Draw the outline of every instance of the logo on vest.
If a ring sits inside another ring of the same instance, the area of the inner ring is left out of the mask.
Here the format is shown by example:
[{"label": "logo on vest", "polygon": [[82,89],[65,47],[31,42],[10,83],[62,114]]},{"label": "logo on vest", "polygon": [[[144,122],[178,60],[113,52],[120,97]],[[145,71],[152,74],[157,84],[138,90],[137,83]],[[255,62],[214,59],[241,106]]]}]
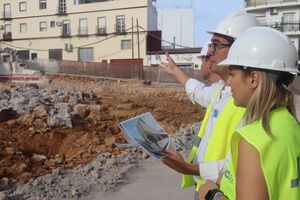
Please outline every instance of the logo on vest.
[{"label": "logo on vest", "polygon": [[213,112],[213,117],[216,118],[218,117],[219,111],[216,109],[214,109]]},{"label": "logo on vest", "polygon": [[229,170],[226,170],[224,174],[225,178],[231,183],[233,184],[233,180],[234,182],[233,177]]}]

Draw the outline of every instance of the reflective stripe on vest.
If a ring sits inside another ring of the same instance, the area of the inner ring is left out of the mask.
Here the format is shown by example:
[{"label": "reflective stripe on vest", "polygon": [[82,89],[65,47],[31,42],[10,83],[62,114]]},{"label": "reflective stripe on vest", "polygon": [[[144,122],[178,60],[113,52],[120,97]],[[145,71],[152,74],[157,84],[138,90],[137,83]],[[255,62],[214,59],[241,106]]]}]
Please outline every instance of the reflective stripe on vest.
[{"label": "reflective stripe on vest", "polygon": [[253,146],[255,147],[259,154],[261,166],[263,170],[263,174],[267,185],[269,200],[296,199],[300,199],[300,160],[300,125],[296,120],[289,112],[286,108],[277,108],[270,113],[270,125],[272,132],[272,138],[264,131],[261,121],[245,126],[233,134],[231,147],[232,161],[227,170],[227,175],[222,177],[221,184],[221,190],[232,200],[236,199],[235,184],[236,179],[235,175],[237,163],[238,151],[238,144],[241,137]]},{"label": "reflective stripe on vest", "polygon": [[[216,91],[210,104],[206,111],[206,113],[201,125],[201,127],[198,133],[197,137],[200,138],[195,142],[199,142],[203,136],[206,129],[207,123],[211,113],[214,102],[221,90],[221,86],[219,86]],[[196,184],[196,183],[191,175],[184,175],[182,179],[182,187],[184,188],[197,185]],[[197,152],[197,149],[199,145],[199,143],[197,144],[194,143],[194,144],[189,155],[188,160],[189,163],[192,163]]]}]

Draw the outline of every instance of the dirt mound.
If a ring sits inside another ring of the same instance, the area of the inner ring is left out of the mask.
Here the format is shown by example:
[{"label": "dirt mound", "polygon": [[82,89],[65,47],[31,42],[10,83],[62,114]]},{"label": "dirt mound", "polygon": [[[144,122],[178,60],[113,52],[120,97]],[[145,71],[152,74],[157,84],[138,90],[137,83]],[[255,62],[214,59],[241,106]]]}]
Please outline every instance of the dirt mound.
[{"label": "dirt mound", "polygon": [[[52,83],[45,85],[39,85],[38,88],[52,92],[63,88],[69,91],[70,95],[59,100],[62,102],[72,102],[71,96],[74,91],[81,93],[81,97],[75,103],[72,112],[76,112],[72,119],[72,128],[68,127],[58,127],[40,126],[36,122],[37,118],[42,123],[44,119],[42,115],[35,117],[34,112],[38,112],[36,108],[23,115],[15,114],[7,118],[3,118],[0,123],[0,177],[18,181],[27,181],[33,177],[38,177],[51,172],[56,169],[70,169],[81,164],[85,164],[90,162],[95,159],[98,154],[106,152],[115,154],[119,154],[124,150],[113,146],[115,142],[125,143],[124,138],[118,127],[118,122],[132,117],[145,112],[151,112],[153,115],[170,134],[183,127],[193,122],[200,121],[203,115],[201,107],[193,105],[186,97],[183,89],[177,85],[170,85],[151,84],[146,85],[140,81],[114,80],[106,80],[94,78],[56,75],[51,77]],[[22,88],[30,86],[3,83],[0,86],[2,90],[9,90],[13,88]]]}]

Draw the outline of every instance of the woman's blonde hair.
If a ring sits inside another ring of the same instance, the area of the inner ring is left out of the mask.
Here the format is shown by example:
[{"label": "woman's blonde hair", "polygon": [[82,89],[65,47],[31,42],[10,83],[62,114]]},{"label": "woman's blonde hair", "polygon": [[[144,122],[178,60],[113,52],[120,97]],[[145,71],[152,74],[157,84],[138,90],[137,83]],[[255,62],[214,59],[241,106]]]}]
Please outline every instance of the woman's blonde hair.
[{"label": "woman's blonde hair", "polygon": [[[276,79],[267,72],[258,70],[260,78],[259,85],[252,96],[246,110],[245,116],[245,120],[246,124],[249,124],[262,119],[262,124],[265,131],[271,136],[272,136],[269,120],[272,109],[279,107],[286,107],[291,114],[296,118],[294,100],[292,93],[283,86],[283,84]],[[242,71],[247,76],[250,72],[256,69],[250,69],[248,68]]]}]

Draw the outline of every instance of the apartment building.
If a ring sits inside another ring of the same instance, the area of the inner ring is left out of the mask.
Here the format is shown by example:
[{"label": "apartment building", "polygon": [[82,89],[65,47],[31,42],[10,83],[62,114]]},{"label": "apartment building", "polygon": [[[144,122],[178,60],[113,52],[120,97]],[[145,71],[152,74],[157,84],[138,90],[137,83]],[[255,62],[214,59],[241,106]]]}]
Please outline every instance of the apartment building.
[{"label": "apartment building", "polygon": [[298,51],[299,58],[300,56],[300,50],[299,46],[300,44],[299,40],[300,36],[300,0],[245,0],[244,5],[246,12],[250,13],[256,16],[256,17],[264,26],[268,26],[274,28],[283,32],[293,41]]},{"label": "apartment building", "polygon": [[104,62],[121,63],[130,60],[130,62],[147,63],[147,48],[147,31],[157,30],[157,13],[155,5],[155,0],[130,0],[130,4],[128,0],[1,0],[0,5],[0,48],[10,47],[18,50],[19,58],[26,59],[45,59]]}]

